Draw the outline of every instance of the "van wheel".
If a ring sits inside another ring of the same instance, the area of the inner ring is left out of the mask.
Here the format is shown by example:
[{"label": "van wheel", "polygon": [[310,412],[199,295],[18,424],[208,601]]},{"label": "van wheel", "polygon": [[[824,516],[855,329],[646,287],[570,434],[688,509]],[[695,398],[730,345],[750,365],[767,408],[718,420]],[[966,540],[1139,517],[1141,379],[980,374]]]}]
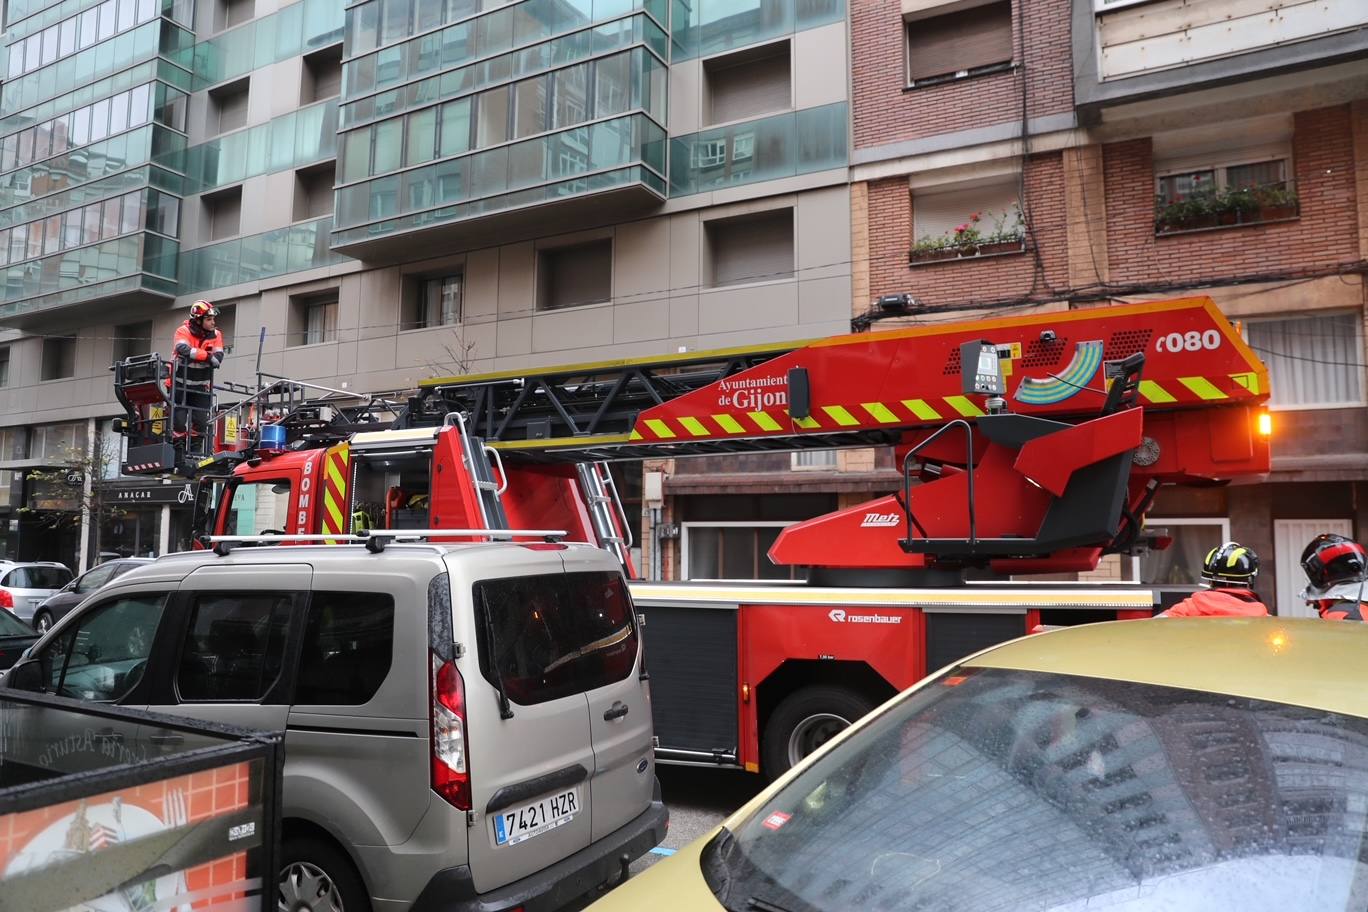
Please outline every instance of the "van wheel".
[{"label": "van wheel", "polygon": [[42,634],[46,634],[51,628],[54,622],[51,613],[46,611],[41,611],[34,616],[33,625],[36,631]]},{"label": "van wheel", "polygon": [[871,710],[875,705],[864,696],[848,689],[829,686],[810,686],[796,691],[781,702],[771,715],[763,733],[762,754],[765,775],[772,781]]},{"label": "van wheel", "polygon": [[279,885],[278,912],[370,912],[369,899],[358,874],[350,861],[335,847],[318,839],[307,837],[296,837],[283,841]]}]

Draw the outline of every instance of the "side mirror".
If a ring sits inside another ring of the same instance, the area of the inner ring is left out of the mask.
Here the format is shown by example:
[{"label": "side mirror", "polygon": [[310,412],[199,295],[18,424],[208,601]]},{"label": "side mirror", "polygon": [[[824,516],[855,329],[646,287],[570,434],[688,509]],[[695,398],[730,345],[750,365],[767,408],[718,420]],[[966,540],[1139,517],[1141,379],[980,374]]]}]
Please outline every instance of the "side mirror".
[{"label": "side mirror", "polygon": [[14,689],[32,692],[44,692],[44,678],[39,660],[31,658],[25,658],[13,667],[8,673],[5,679],[5,684]]}]

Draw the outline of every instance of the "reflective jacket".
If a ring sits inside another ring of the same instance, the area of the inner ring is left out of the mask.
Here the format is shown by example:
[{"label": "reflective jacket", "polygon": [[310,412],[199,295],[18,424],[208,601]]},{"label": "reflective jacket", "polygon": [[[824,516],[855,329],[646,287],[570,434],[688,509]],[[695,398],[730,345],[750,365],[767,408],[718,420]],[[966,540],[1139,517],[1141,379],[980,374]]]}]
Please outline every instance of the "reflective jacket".
[{"label": "reflective jacket", "polygon": [[187,320],[176,329],[173,342],[173,350],[176,360],[202,364],[207,362],[214,368],[220,366],[223,357],[225,341],[222,333],[216,329],[206,335],[197,334]]},{"label": "reflective jacket", "polygon": [[1364,603],[1356,600],[1339,600],[1328,603],[1327,607],[1318,609],[1321,618],[1329,620],[1365,621]]},{"label": "reflective jacket", "polygon": [[1170,617],[1217,617],[1221,616],[1258,617],[1270,615],[1268,609],[1250,589],[1219,588],[1199,590],[1161,614]]}]

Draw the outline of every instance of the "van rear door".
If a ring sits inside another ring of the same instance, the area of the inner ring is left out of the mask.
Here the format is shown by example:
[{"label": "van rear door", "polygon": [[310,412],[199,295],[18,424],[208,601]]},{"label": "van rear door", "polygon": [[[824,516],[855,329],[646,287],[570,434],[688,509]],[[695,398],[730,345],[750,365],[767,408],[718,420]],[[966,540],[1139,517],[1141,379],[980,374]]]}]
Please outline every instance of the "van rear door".
[{"label": "van rear door", "polygon": [[450,555],[454,641],[467,647],[456,662],[463,683],[472,810],[476,811],[474,827],[469,831],[469,862],[475,888],[484,893],[536,872],[588,846],[591,840],[590,782],[595,766],[591,740],[588,702],[583,688],[565,659],[575,648],[563,631],[560,607],[564,568],[557,552],[493,546]]}]

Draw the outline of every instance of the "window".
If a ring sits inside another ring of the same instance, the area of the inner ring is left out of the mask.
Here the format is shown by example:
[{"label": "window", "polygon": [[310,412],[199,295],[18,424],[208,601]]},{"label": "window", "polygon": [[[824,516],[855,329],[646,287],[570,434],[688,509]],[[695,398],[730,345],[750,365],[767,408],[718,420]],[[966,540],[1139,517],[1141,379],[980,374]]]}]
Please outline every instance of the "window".
[{"label": "window", "polygon": [[493,685],[501,681],[512,703],[534,705],[595,689],[627,677],[635,667],[638,645],[633,606],[620,574],[595,572],[529,576],[480,581],[474,585],[479,659],[482,675]]},{"label": "window", "polygon": [[768,281],[791,278],[794,270],[794,234],[793,209],[786,208],[705,222],[705,230],[710,268],[710,285],[715,287],[742,283]]},{"label": "window", "polygon": [[1173,169],[1165,168],[1156,175],[1156,233],[1161,234],[1240,224],[1250,224],[1295,217],[1299,214],[1297,197],[1289,174],[1289,160],[1285,158],[1265,158],[1257,161]]},{"label": "window", "polygon": [[1271,391],[1270,406],[1274,408],[1321,408],[1365,404],[1362,364],[1364,360],[1362,316],[1356,312],[1319,314],[1272,320],[1251,320],[1245,326],[1247,341],[1269,369]]},{"label": "window", "polygon": [[28,566],[14,569],[5,575],[0,585],[12,589],[37,590],[56,590],[65,587],[72,579],[72,573],[64,567]]},{"label": "window", "polygon": [[294,221],[318,218],[331,214],[333,210],[335,173],[335,164],[331,163],[297,171],[294,204]]},{"label": "window", "polygon": [[379,593],[314,592],[311,597],[305,628],[294,702],[305,705],[360,705],[370,701],[386,678],[392,663],[395,603],[391,595]]},{"label": "window", "polygon": [[735,523],[684,524],[682,544],[684,573],[688,579],[802,579],[804,574],[796,568],[775,565],[768,560],[767,553],[787,522],[741,522]]},{"label": "window", "polygon": [[86,422],[81,421],[58,424],[51,424],[34,427],[32,431],[32,443],[28,457],[38,460],[61,461],[71,461],[77,453],[84,454],[86,443]]},{"label": "window", "polygon": [[209,103],[208,115],[210,119],[207,128],[212,133],[223,133],[243,127],[246,123],[248,108],[250,78],[244,78],[233,83],[213,89],[208,93]]},{"label": "window", "polygon": [[1210,550],[1230,539],[1229,520],[1223,519],[1149,517],[1146,524],[1148,529],[1165,529],[1172,538],[1172,544],[1166,549],[1148,551],[1136,559],[1138,566],[1139,582],[1152,585],[1196,586],[1200,584],[1200,572],[1205,556]]},{"label": "window", "polygon": [[550,310],[608,301],[611,297],[612,243],[609,238],[575,245],[543,249],[537,253],[538,310]]},{"label": "window", "polygon": [[86,594],[94,591],[113,578],[116,568],[120,565],[111,563],[93,569],[79,577],[73,590],[76,594]]},{"label": "window", "polygon": [[[1019,246],[1024,236],[1023,224],[1018,202],[1018,184],[1015,175],[990,181],[944,188],[919,189],[914,192],[912,203],[914,249],[960,248],[969,253],[977,252],[979,245],[1000,242]],[[956,231],[963,225],[967,232]]]},{"label": "window", "polygon": [[10,346],[0,347],[0,387],[5,387],[9,385],[9,378],[10,356],[11,350]]},{"label": "window", "polygon": [[290,520],[291,483],[287,480],[268,480],[237,484],[230,487],[227,520],[222,534],[245,536],[264,534],[283,534],[293,529]]},{"label": "window", "polygon": [[792,107],[791,74],[791,57],[789,41],[712,58],[704,63],[705,97],[705,118],[707,123],[716,124],[751,118]]},{"label": "window", "polygon": [[150,321],[115,326],[114,359],[117,362],[129,357],[146,354],[152,349],[152,341],[153,325]]},{"label": "window", "polygon": [[935,16],[910,20],[906,25],[909,85],[935,83],[976,74],[1010,65],[1013,58],[1012,43],[1012,9],[1009,0],[996,2]]},{"label": "window", "polygon": [[463,283],[463,275],[456,273],[451,275],[412,277],[408,283],[410,287],[402,329],[418,329],[455,324],[461,322]]},{"label": "window", "polygon": [[838,463],[838,453],[834,450],[815,449],[795,452],[791,454],[791,467],[796,470],[837,468]]},{"label": "window", "polygon": [[218,240],[235,236],[241,232],[241,186],[210,194],[205,194],[201,198],[205,213],[207,233],[210,240]]},{"label": "window", "polygon": [[58,695],[91,701],[112,702],[125,697],[141,678],[165,604],[165,597],[160,595],[141,595],[117,599],[94,610],[41,653],[38,658],[47,690]]},{"label": "window", "polygon": [[283,660],[291,610],[295,597],[290,593],[267,592],[238,592],[234,593],[196,593],[193,597],[190,625],[181,655],[176,684],[180,701],[236,702],[261,700],[279,677]]},{"label": "window", "polygon": [[314,295],[291,298],[289,339],[291,345],[311,345],[336,341],[338,310],[338,298],[335,291],[319,295]]},{"label": "window", "polygon": [[51,337],[43,340],[40,377],[44,381],[74,377],[75,371],[76,339],[68,337]]},{"label": "window", "polygon": [[342,71],[342,49],[339,45],[304,56],[301,92],[301,106],[334,97],[340,94]]},{"label": "window", "polygon": [[218,0],[215,18],[215,27],[217,31],[228,29],[248,21],[255,15],[255,0]]},{"label": "window", "polygon": [[24,427],[9,427],[0,430],[0,460],[20,460],[28,458],[28,430]]}]

